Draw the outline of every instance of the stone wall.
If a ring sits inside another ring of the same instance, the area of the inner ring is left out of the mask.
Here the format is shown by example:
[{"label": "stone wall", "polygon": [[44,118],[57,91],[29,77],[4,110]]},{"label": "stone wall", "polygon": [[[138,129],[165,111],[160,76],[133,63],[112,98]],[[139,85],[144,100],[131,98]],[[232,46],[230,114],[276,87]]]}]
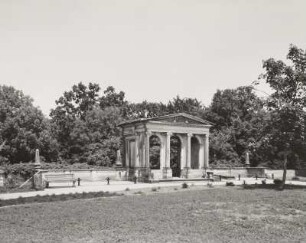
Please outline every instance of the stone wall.
[{"label": "stone wall", "polygon": [[[272,175],[273,173],[275,180],[276,178],[281,179],[283,176],[283,170],[278,170],[266,169],[266,173],[269,178],[272,178]],[[287,171],[286,179],[290,179],[289,180],[296,176],[295,170],[287,170]]]},{"label": "stone wall", "polygon": [[43,177],[46,174],[60,174],[65,173],[70,174],[70,173],[74,174],[75,178],[80,178],[82,182],[83,181],[87,181],[91,182],[98,181],[105,181],[108,176],[111,180],[126,180],[126,170],[122,169],[122,170],[113,169],[115,170],[79,170],[59,171],[61,170],[54,171],[50,171],[43,173]]},{"label": "stone wall", "polygon": [[[256,173],[259,177],[263,177],[267,176],[268,178],[272,178],[272,173],[274,177],[275,178],[282,178],[283,172],[283,170],[275,170],[269,169],[262,167],[251,167],[247,168],[241,167],[236,167],[232,168],[214,168],[210,170],[214,173],[214,175],[232,176],[237,177],[240,175],[242,177],[256,177]],[[291,179],[296,176],[296,174],[295,170],[287,170],[287,179]]]}]

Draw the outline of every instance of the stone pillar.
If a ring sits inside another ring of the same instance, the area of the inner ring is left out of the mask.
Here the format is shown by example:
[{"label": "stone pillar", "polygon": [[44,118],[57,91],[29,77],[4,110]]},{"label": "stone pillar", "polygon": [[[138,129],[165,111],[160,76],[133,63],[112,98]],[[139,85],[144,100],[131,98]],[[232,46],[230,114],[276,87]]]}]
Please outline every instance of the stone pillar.
[{"label": "stone pillar", "polygon": [[163,177],[164,179],[169,178],[173,177],[172,176],[172,171],[170,167],[170,157],[171,153],[170,148],[171,144],[170,146],[170,141],[172,133],[168,132],[167,133],[166,138],[166,142],[165,146],[166,150],[165,157],[165,164],[163,168]]},{"label": "stone pillar", "polygon": [[145,162],[144,167],[149,168],[150,168],[150,153],[149,155],[150,147],[150,140],[151,132],[146,132],[145,141]]},{"label": "stone pillar", "polygon": [[186,178],[190,177],[189,176],[191,165],[191,140],[192,134],[188,133],[187,136],[187,138],[184,143],[184,152],[185,156],[184,163],[185,161],[184,167],[182,173],[182,177]]},{"label": "stone pillar", "polygon": [[201,142],[200,141],[199,154],[199,169],[205,169],[205,141],[202,140],[204,140],[203,137],[198,137],[198,138]]},{"label": "stone pillar", "polygon": [[140,167],[140,161],[139,156],[140,158],[139,153],[139,136],[137,133],[135,140],[135,167]]},{"label": "stone pillar", "polygon": [[205,134],[205,138],[204,147],[205,145],[204,152],[204,168],[207,169],[209,168],[209,134]]},{"label": "stone pillar", "polygon": [[160,169],[164,169],[162,168],[166,167],[166,148],[164,138],[163,136],[159,136],[160,142]]},{"label": "stone pillar", "polygon": [[129,152],[129,144],[128,140],[125,140],[124,144],[125,142],[125,164],[126,168],[129,168],[130,167],[129,154],[130,150]]},{"label": "stone pillar", "polygon": [[170,143],[171,133],[168,132],[167,134],[166,141],[166,162],[165,167],[170,168],[170,156],[171,152],[170,147],[171,146]]},{"label": "stone pillar", "polygon": [[186,166],[187,168],[191,168],[191,140],[192,134],[188,133],[187,136],[187,161]]},{"label": "stone pillar", "polygon": [[184,168],[185,166],[186,168],[186,143],[184,137],[183,139],[181,135],[178,135],[178,136],[180,139],[181,144],[180,159],[180,169],[183,170]]}]

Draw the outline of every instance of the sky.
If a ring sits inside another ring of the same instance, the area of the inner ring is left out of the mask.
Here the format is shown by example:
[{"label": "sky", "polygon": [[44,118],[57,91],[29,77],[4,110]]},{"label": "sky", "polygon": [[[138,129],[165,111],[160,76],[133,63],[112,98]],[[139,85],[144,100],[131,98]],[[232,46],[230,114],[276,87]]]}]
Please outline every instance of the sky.
[{"label": "sky", "polygon": [[[155,102],[167,102],[176,96],[196,98],[208,107],[212,98],[217,89],[235,88],[239,86],[251,84],[263,72],[262,61],[271,57],[278,59],[285,60],[290,44],[306,49],[306,1],[286,0],[132,0],[0,0],[0,85],[10,85],[30,96],[34,99],[34,105],[39,106],[46,115],[55,107],[55,100],[74,85],[80,82],[87,84],[91,82],[98,83],[103,91],[111,85],[118,91],[125,91],[127,101],[138,102],[145,100]],[[268,92],[268,87],[263,84],[260,89]]]}]

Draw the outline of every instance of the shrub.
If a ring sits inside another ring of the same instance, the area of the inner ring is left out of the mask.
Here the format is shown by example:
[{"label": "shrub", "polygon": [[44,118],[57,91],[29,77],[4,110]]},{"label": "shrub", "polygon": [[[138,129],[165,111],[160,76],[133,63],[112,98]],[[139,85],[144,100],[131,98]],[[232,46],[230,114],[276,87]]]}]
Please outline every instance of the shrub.
[{"label": "shrub", "polygon": [[156,192],[157,190],[158,189],[154,187],[150,190],[153,192]]},{"label": "shrub", "polygon": [[262,180],[262,185],[266,185],[266,180],[264,180],[266,179]]},{"label": "shrub", "polygon": [[298,181],[301,179],[299,177],[295,176],[291,178],[293,179],[291,180]]},{"label": "shrub", "polygon": [[188,188],[188,184],[186,182],[182,184],[182,188],[184,189]]},{"label": "shrub", "polygon": [[130,191],[130,189],[128,187],[124,190],[126,191]]},{"label": "shrub", "polygon": [[208,187],[212,188],[213,186],[214,185],[210,182],[208,182],[207,185]]},{"label": "shrub", "polygon": [[232,182],[226,182],[226,186],[234,186],[236,185]]},{"label": "shrub", "polygon": [[273,181],[275,185],[281,185],[282,181],[281,179],[274,179],[274,181]]}]

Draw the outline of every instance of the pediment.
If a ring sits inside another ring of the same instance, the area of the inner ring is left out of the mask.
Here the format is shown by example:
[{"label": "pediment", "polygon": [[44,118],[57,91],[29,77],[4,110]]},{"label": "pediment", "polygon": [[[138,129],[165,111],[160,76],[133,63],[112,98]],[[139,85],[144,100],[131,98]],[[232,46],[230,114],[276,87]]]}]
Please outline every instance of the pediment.
[{"label": "pediment", "polygon": [[193,125],[210,126],[214,125],[213,124],[207,121],[197,117],[184,113],[178,113],[176,114],[172,114],[158,117],[148,118],[142,118],[134,120],[126,121],[119,124],[119,126],[128,126],[133,124],[150,123],[158,123],[163,124],[163,123],[167,124],[188,125],[186,124]]},{"label": "pediment", "polygon": [[178,113],[180,114],[166,115],[168,116],[157,117],[150,120],[155,121],[161,123],[165,122],[166,123],[184,124],[203,125],[211,125],[211,123],[209,122],[194,116],[189,115],[184,113]]}]

